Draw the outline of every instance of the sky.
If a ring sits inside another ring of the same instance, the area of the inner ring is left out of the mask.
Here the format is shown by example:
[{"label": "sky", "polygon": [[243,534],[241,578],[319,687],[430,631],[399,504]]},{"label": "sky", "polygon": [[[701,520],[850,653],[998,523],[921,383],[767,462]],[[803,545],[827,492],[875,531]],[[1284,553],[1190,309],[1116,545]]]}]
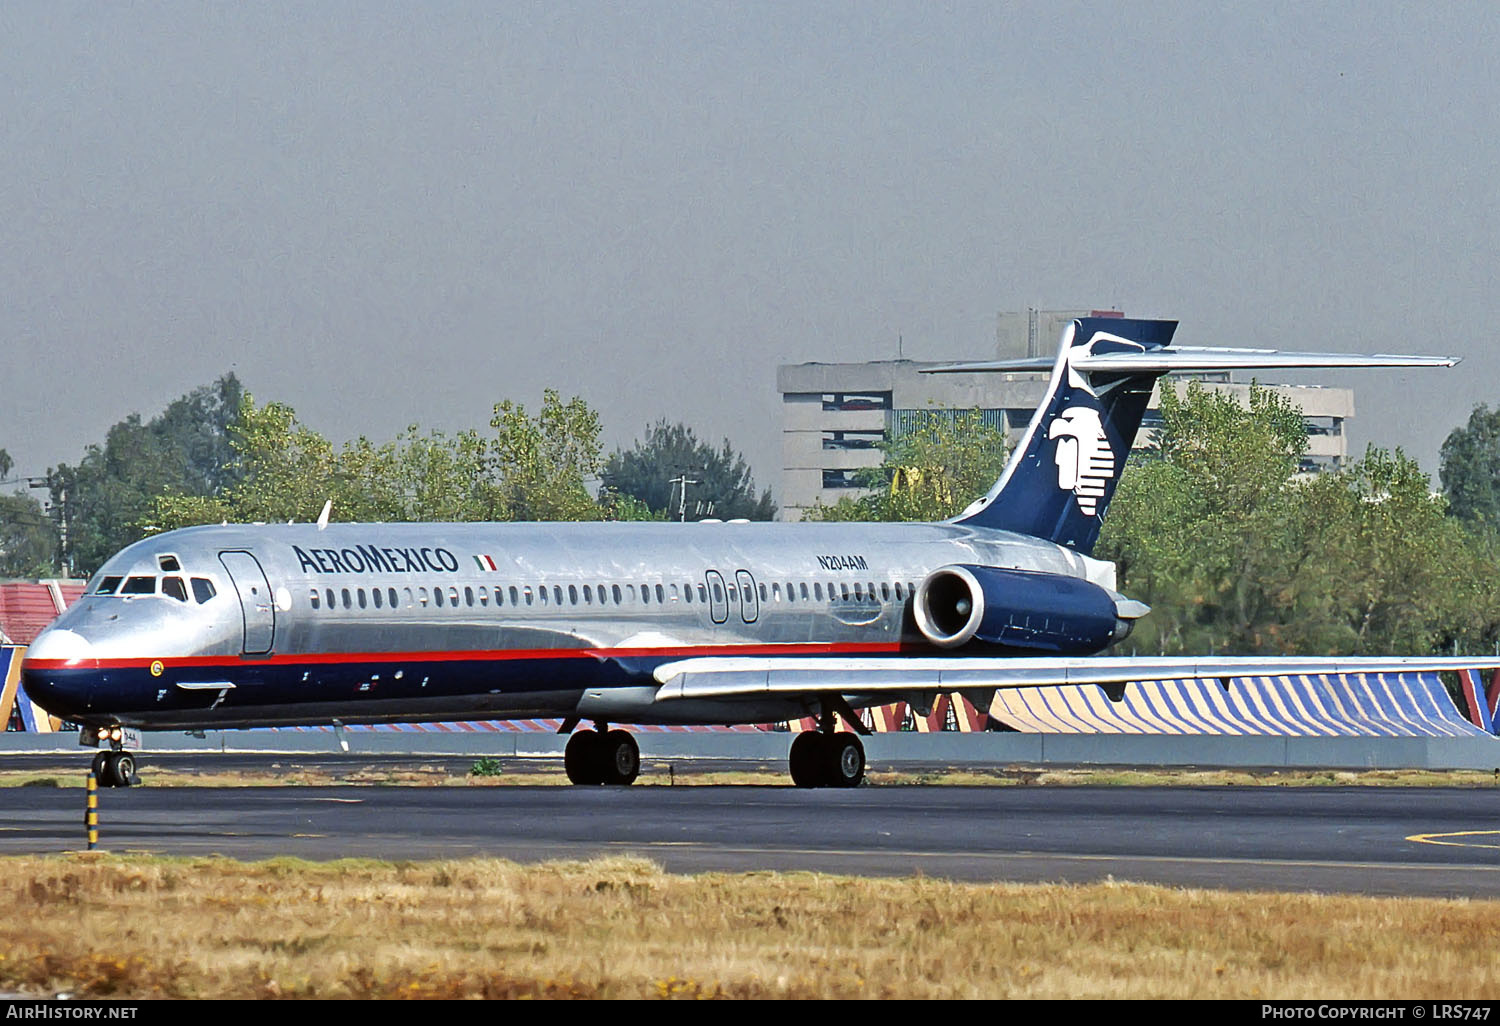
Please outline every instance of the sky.
[{"label": "sky", "polygon": [[761,486],[777,486],[781,451],[777,364],[894,358],[990,359],[998,310],[1103,307],[1180,320],[1179,343],[1459,355],[1458,370],[1374,371],[1313,379],[1357,388],[1350,449],[1402,446],[1436,476],[1440,443],[1480,403],[1494,403],[1500,356],[1488,335],[1500,242],[1499,9],[1492,2],[1002,3],[378,3],[79,3],[9,0],[0,12],[0,440],[22,476],[78,459],[130,412],[148,418],[188,391],[232,370],[259,401],[282,400],[329,438],[387,440],[410,423],[449,431],[485,425],[503,398],[538,408],[544,387],[583,397],[601,413],[607,447],[628,446],[663,416],[744,451]]}]

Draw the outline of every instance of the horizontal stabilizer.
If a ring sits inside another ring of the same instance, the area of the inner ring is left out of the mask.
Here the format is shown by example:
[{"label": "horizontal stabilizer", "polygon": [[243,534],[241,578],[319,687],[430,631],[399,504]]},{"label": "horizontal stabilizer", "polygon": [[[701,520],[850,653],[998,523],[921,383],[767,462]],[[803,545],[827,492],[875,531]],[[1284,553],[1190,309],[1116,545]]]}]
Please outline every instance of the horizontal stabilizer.
[{"label": "horizontal stabilizer", "polygon": [[[1149,373],[1198,372],[1246,369],[1297,368],[1453,367],[1460,358],[1408,355],[1280,352],[1274,350],[1197,347],[1172,347],[1140,352],[1113,352],[1071,356],[1068,365],[1076,371],[1096,373]],[[1056,361],[1052,358],[952,364],[923,369],[923,373],[947,373],[1051,370]]]},{"label": "horizontal stabilizer", "polygon": [[752,697],[830,694],[865,695],[887,692],[933,691],[1050,686],[1070,684],[1114,684],[1141,681],[1334,674],[1451,671],[1500,666],[1500,659],[1481,657],[1243,657],[1184,657],[974,658],[940,657],[877,658],[859,657],[702,657],[666,663],[656,668],[657,700]]}]

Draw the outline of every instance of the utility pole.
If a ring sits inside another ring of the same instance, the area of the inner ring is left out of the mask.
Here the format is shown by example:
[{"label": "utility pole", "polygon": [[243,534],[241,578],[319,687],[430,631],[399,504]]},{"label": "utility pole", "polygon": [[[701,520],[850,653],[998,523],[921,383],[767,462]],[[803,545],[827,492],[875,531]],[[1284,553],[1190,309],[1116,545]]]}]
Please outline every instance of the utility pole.
[{"label": "utility pole", "polygon": [[[59,490],[59,500],[57,504],[57,515],[59,531],[58,565],[64,578],[72,578],[68,542],[68,533],[67,490],[65,486]],[[25,480],[30,489],[50,489],[51,481],[49,477],[30,477]],[[53,510],[52,504],[48,503],[44,508],[44,512],[51,514]]]},{"label": "utility pole", "polygon": [[677,478],[670,479],[669,484],[680,485],[679,515],[680,521],[685,523],[686,515],[686,487],[690,484],[697,484],[702,482],[700,480],[688,478],[685,473]]}]

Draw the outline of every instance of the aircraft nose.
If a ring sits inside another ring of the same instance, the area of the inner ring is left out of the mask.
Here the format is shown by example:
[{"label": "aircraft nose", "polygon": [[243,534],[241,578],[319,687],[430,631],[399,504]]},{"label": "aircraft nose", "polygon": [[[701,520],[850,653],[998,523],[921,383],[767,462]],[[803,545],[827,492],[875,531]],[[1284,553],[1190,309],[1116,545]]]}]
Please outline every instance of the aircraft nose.
[{"label": "aircraft nose", "polygon": [[22,681],[28,697],[52,714],[65,717],[85,710],[93,672],[97,668],[97,661],[93,656],[93,647],[87,639],[71,630],[53,628],[44,631],[28,648],[22,664]]},{"label": "aircraft nose", "polygon": [[43,631],[27,649],[25,662],[66,667],[94,668],[96,664],[92,654],[92,645],[86,638],[72,630],[57,628],[50,628]]}]

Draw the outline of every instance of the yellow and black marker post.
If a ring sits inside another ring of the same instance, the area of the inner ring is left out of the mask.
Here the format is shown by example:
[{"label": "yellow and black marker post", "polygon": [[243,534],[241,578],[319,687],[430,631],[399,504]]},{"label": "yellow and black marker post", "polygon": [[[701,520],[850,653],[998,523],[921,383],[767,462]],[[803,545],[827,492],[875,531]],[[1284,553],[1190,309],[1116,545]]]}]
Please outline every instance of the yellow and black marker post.
[{"label": "yellow and black marker post", "polygon": [[92,851],[96,848],[98,837],[98,813],[97,780],[95,773],[91,770],[87,777],[87,804],[85,820],[87,831],[87,850]]}]

